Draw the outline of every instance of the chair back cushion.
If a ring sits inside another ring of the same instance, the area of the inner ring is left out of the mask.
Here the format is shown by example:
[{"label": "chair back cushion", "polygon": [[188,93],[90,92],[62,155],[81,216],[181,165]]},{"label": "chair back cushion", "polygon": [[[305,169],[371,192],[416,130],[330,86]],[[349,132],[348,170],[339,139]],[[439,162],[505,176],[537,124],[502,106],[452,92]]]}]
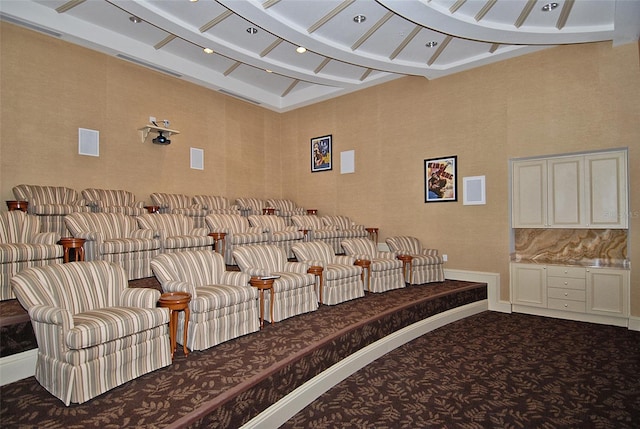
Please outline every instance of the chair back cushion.
[{"label": "chair back cushion", "polygon": [[145,214],[137,217],[138,225],[143,229],[151,229],[164,231],[166,237],[191,235],[192,231],[194,228],[194,220],[188,216],[180,214],[162,214],[156,213],[154,214]]},{"label": "chair back cushion", "polygon": [[197,288],[203,286],[219,284],[220,278],[225,269],[224,260],[220,254],[212,251],[192,251],[172,253],[166,253],[156,256],[151,262],[151,266],[155,275],[162,285],[169,281],[174,280],[185,282]]},{"label": "chair back cushion", "polygon": [[261,226],[267,228],[271,232],[277,232],[286,230],[286,223],[281,217],[272,215],[250,215],[248,218],[251,225],[254,226]]},{"label": "chair back cushion", "polygon": [[117,264],[105,261],[93,261],[89,262],[78,262],[25,269],[12,278],[12,284],[16,295],[21,304],[27,309],[37,305],[42,305],[66,309],[73,314],[83,313],[95,309],[118,306],[120,301],[120,295],[128,286],[127,276],[123,268]]},{"label": "chair back cushion", "polygon": [[343,230],[351,229],[356,228],[354,224],[348,217],[344,216],[337,215],[335,216],[322,216],[322,221],[327,225],[335,225],[338,229]]},{"label": "chair back cushion", "polygon": [[250,225],[246,217],[240,215],[228,214],[211,214],[206,217],[205,221],[210,231],[217,231],[227,229],[231,234],[245,233],[249,231]]},{"label": "chair back cushion", "polygon": [[391,250],[397,252],[398,254],[419,255],[422,251],[422,247],[419,240],[417,238],[409,236],[397,236],[393,237],[389,237],[385,240]]},{"label": "chair back cushion", "polygon": [[34,205],[49,204],[78,205],[79,199],[78,194],[73,188],[36,185],[28,185],[22,184],[13,188],[13,192],[16,199],[27,201]]},{"label": "chair back cushion", "polygon": [[131,238],[134,231],[139,229],[135,219],[133,217],[125,215],[121,213],[73,213],[65,216],[65,222],[69,230],[75,237],[82,233],[95,232],[100,233],[105,240],[109,240],[121,238]]},{"label": "chair back cushion", "polygon": [[171,210],[181,208],[193,208],[194,206],[189,196],[182,194],[154,193],[150,194],[150,196],[155,205],[157,205],[164,209],[169,209]]},{"label": "chair back cushion", "polygon": [[250,245],[236,248],[233,253],[238,265],[243,272],[250,268],[259,268],[269,272],[276,272],[283,271],[287,259],[285,253],[280,247],[273,245]]},{"label": "chair back cushion", "polygon": [[19,210],[0,213],[0,243],[6,244],[13,243],[30,243],[32,239],[40,231],[40,221],[38,217],[31,215]]},{"label": "chair back cushion", "polygon": [[311,260],[318,261],[322,261],[328,264],[334,260],[335,254],[331,246],[324,242],[320,241],[308,242],[296,243],[292,245],[292,250],[296,256],[297,260],[302,262]]},{"label": "chair back cushion", "polygon": [[315,230],[331,229],[331,227],[326,226],[323,222],[321,218],[315,215],[292,215],[291,219],[294,225],[300,228]]},{"label": "chair back cushion", "polygon": [[236,199],[236,204],[242,209],[251,209],[253,213],[262,214],[262,209],[267,207],[266,202],[260,199],[256,198],[250,198],[244,197]]},{"label": "chair back cushion", "polygon": [[194,202],[199,205],[206,210],[221,210],[230,208],[229,202],[226,197],[220,196],[201,195],[197,195],[193,197]]},{"label": "chair back cushion", "polygon": [[363,238],[355,238],[351,239],[344,239],[341,243],[347,255],[369,255],[374,258],[377,255],[378,251],[373,241],[369,239]]},{"label": "chair back cushion", "polygon": [[279,211],[284,213],[289,212],[294,212],[296,209],[296,205],[293,201],[289,200],[281,199],[268,199],[267,202],[268,206],[279,210]]},{"label": "chair back cushion", "polygon": [[103,189],[87,188],[82,191],[82,195],[88,204],[107,206],[135,206],[136,203],[134,194],[128,191],[122,190],[111,190]]}]

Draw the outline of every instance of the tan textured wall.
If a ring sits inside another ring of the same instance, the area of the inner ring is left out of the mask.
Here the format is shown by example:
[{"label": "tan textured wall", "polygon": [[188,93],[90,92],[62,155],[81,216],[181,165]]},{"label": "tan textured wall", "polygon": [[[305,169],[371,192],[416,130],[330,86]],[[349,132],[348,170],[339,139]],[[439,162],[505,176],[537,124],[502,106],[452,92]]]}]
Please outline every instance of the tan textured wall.
[{"label": "tan textured wall", "polygon": [[[11,187],[21,183],[68,186],[79,191],[88,187],[131,190],[141,200],[150,201],[149,194],[153,192],[178,192],[190,195],[203,194],[224,195],[234,199],[238,196],[261,196],[280,189],[281,180],[279,164],[279,114],[127,62],[2,22],[0,26],[1,53],[0,78],[1,101],[0,112],[1,198],[12,199]],[[138,129],[148,123],[149,116],[171,120],[170,127],[180,131],[168,146],[151,144],[152,133],[143,144]],[[78,156],[78,131],[80,127],[100,131],[100,157]],[[205,170],[190,169],[190,147],[204,149]]]},{"label": "tan textured wall", "polygon": [[[501,274],[501,297],[508,300],[509,226],[509,159],[514,158],[625,147],[629,147],[631,203],[629,253],[634,267],[640,264],[638,256],[640,220],[639,203],[640,171],[640,71],[637,44],[612,48],[609,42],[556,48],[436,80],[408,77],[342,97],[284,114],[283,139],[285,152],[303,173],[308,167],[308,141],[315,136],[333,133],[334,167],[333,171],[301,175],[290,196],[308,206],[316,206],[323,212],[346,212],[357,222],[379,227],[381,238],[398,234],[411,234],[448,255],[450,268],[495,272]],[[451,155],[458,155],[458,186],[461,191],[461,177],[486,175],[487,204],[482,206],[463,206],[461,193],[458,202],[424,204],[423,159]],[[339,152],[355,149],[356,174],[340,175]],[[640,316],[640,276],[637,268],[632,274],[632,314]]]},{"label": "tan textured wall", "polygon": [[[12,199],[11,188],[19,182],[64,185],[80,190],[86,187],[131,189],[142,200],[155,191],[218,194],[229,196],[289,197],[306,207],[318,208],[321,214],[347,214],[360,223],[380,228],[381,239],[394,234],[412,234],[449,255],[448,267],[501,273],[501,298],[508,299],[509,223],[509,158],[624,147],[629,147],[631,203],[629,253],[633,266],[639,265],[640,227],[639,194],[633,190],[640,189],[640,67],[638,44],[613,47],[608,43],[561,47],[431,81],[416,77],[405,78],[281,115],[128,63],[1,22],[0,29],[0,192],[3,199]],[[487,205],[463,206],[461,194],[457,203],[424,203],[423,159],[457,154],[460,193],[463,176],[486,175]],[[168,148],[140,142],[138,130],[152,116],[171,119],[171,126],[182,131]],[[333,134],[334,169],[328,172],[310,173],[309,138]],[[100,158],[77,155],[77,127],[100,130]],[[356,173],[340,175],[340,151],[356,150]],[[205,148],[205,171],[189,170],[189,147]],[[640,270],[632,270],[632,314],[640,316]]]}]

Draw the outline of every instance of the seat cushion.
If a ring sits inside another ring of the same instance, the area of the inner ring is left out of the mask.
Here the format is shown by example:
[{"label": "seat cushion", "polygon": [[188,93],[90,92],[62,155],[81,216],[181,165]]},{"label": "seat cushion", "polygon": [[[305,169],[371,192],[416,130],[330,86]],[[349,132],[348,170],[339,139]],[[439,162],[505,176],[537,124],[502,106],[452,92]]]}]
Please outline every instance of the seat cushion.
[{"label": "seat cushion", "polygon": [[333,280],[347,278],[355,276],[359,276],[361,273],[361,268],[357,266],[353,265],[333,264],[327,264],[323,271],[323,275],[325,279],[329,280]]},{"label": "seat cushion", "polygon": [[156,249],[160,248],[160,241],[157,239],[142,239],[136,238],[126,239],[112,239],[104,242],[100,250],[102,254],[111,254],[133,252]]},{"label": "seat cushion", "polygon": [[385,271],[394,269],[398,268],[402,268],[403,264],[400,260],[394,259],[376,259],[371,262],[371,271],[377,272],[378,271]]},{"label": "seat cushion", "polygon": [[190,308],[194,313],[201,313],[213,310],[236,305],[251,300],[257,300],[258,296],[258,290],[250,286],[215,285],[202,286],[197,288],[197,298],[191,301]]},{"label": "seat cushion", "polygon": [[73,315],[74,327],[66,333],[65,342],[70,349],[80,349],[90,347],[148,330],[169,322],[169,312],[163,308],[106,307]]},{"label": "seat cushion", "polygon": [[286,272],[274,272],[273,275],[278,275],[281,277],[274,281],[273,288],[274,292],[278,292],[287,291],[311,285],[315,283],[315,277],[310,274],[302,274]]},{"label": "seat cushion", "polygon": [[417,266],[423,266],[428,265],[441,264],[443,259],[439,256],[419,255],[412,255],[413,259],[412,260],[412,265]]},{"label": "seat cushion", "polygon": [[51,244],[35,244],[14,243],[10,244],[0,244],[0,263],[15,262],[42,260],[60,258],[63,256],[63,246]]},{"label": "seat cushion", "polygon": [[262,242],[266,242],[268,238],[267,234],[261,233],[236,233],[232,235],[231,244],[249,244]]},{"label": "seat cushion", "polygon": [[182,248],[195,247],[204,247],[208,245],[213,245],[213,241],[212,237],[205,235],[203,236],[177,236],[167,237],[165,241],[165,248],[170,249]]}]

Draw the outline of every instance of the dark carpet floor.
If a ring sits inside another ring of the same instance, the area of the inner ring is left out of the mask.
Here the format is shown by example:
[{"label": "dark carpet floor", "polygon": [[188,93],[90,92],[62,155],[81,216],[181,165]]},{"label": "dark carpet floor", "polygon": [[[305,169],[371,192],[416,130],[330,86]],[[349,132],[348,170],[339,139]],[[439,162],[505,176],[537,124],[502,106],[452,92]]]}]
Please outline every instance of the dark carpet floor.
[{"label": "dark carpet floor", "polygon": [[624,328],[516,314],[485,312],[453,323],[425,335],[389,353],[341,382],[288,421],[282,428],[516,428],[640,428],[640,333]]}]

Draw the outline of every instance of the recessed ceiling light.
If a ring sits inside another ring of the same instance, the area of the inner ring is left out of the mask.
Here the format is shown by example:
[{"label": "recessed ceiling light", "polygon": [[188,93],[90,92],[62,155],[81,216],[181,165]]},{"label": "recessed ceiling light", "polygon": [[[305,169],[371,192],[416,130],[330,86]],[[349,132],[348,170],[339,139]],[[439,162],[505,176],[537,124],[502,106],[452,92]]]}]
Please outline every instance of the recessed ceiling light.
[{"label": "recessed ceiling light", "polygon": [[204,48],[203,51],[207,54],[212,54],[214,52],[213,49],[209,48]]},{"label": "recessed ceiling light", "polygon": [[547,12],[551,11],[558,7],[558,3],[552,2],[554,3],[550,3],[546,4],[542,7],[542,11]]},{"label": "recessed ceiling light", "polygon": [[141,20],[140,18],[135,16],[132,16],[128,19],[132,22],[137,24],[138,23],[142,22],[142,18]]},{"label": "recessed ceiling light", "polygon": [[257,33],[258,31],[258,29],[254,27],[250,27],[245,30],[250,34],[252,34],[252,35]]},{"label": "recessed ceiling light", "polygon": [[357,23],[362,23],[366,21],[366,16],[359,14],[353,17],[353,21]]},{"label": "recessed ceiling light", "polygon": [[297,52],[301,54],[306,52],[308,50],[304,47],[300,46],[296,49]]},{"label": "recessed ceiling light", "polygon": [[426,43],[425,46],[431,48],[435,47],[438,43],[437,41],[430,41]]}]

